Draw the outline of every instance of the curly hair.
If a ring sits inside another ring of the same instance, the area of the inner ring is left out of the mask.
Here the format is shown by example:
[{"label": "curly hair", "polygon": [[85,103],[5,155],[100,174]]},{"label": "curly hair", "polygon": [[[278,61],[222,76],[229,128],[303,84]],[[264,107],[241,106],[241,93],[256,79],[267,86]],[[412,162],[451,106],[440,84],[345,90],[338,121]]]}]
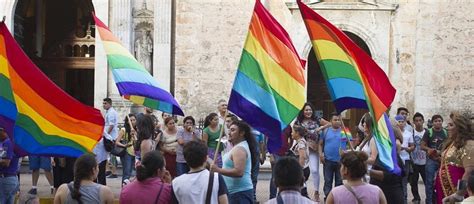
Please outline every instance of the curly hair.
[{"label": "curly hair", "polygon": [[454,146],[458,149],[459,149],[465,146],[466,142],[469,140],[474,140],[474,130],[473,123],[470,118],[467,114],[461,114],[457,112],[453,112],[449,115],[454,124],[456,128],[456,133],[452,135],[449,135],[443,147],[443,149],[447,148],[449,145],[454,143]]}]

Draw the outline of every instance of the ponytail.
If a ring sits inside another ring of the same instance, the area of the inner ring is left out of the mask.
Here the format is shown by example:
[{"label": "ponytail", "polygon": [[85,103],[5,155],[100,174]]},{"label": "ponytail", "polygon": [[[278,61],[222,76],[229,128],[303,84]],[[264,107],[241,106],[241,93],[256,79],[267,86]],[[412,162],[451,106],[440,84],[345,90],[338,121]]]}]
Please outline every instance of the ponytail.
[{"label": "ponytail", "polygon": [[239,130],[239,132],[243,131],[244,133],[244,137],[248,144],[251,155],[251,162],[252,168],[255,166],[258,159],[257,150],[259,147],[257,144],[255,137],[251,132],[250,126],[245,122],[241,120],[231,123],[234,125],[238,126]]},{"label": "ponytail", "polygon": [[90,179],[93,174],[93,170],[97,167],[97,163],[94,155],[90,154],[84,154],[78,158],[75,163],[74,168],[74,178],[72,191],[70,192],[72,199],[76,200],[79,204],[82,204],[81,197],[80,189],[81,185],[80,186],[81,181],[86,179]]}]

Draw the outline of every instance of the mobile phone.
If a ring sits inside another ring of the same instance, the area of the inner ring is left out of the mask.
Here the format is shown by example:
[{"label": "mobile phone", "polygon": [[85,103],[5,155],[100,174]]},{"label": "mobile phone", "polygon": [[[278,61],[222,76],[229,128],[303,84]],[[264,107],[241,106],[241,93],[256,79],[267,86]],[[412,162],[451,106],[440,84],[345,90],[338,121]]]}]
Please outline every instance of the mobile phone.
[{"label": "mobile phone", "polygon": [[457,191],[465,191],[467,188],[467,181],[463,180],[459,180],[457,184]]}]

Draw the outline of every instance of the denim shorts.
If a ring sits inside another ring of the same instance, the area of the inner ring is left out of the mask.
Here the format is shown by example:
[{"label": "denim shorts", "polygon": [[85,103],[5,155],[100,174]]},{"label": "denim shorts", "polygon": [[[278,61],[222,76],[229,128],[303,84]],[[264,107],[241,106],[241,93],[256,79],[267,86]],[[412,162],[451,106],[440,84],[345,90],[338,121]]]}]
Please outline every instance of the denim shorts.
[{"label": "denim shorts", "polygon": [[231,194],[228,195],[229,204],[252,204],[254,203],[253,199],[253,195],[254,191],[255,190],[251,189],[249,190],[238,192]]},{"label": "denim shorts", "polygon": [[39,170],[40,168],[46,171],[50,171],[51,169],[51,159],[50,157],[36,156],[28,156],[29,158],[29,166],[30,170]]}]

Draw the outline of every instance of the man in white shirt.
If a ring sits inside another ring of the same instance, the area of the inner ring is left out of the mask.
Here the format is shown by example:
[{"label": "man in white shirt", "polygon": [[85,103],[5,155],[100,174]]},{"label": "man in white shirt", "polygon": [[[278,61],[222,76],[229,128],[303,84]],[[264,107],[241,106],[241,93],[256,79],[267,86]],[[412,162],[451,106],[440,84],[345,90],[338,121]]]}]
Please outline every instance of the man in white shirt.
[{"label": "man in white shirt", "polygon": [[103,185],[106,185],[106,176],[105,174],[107,159],[109,155],[107,151],[105,150],[104,141],[105,138],[109,140],[115,140],[118,135],[118,128],[117,130],[118,122],[118,116],[117,112],[113,109],[112,104],[112,100],[109,98],[103,98],[103,107],[106,111],[105,118],[105,123],[104,128],[103,137],[95,147],[93,152],[96,156],[97,163],[99,164],[99,170],[97,178],[98,182]]},{"label": "man in white shirt", "polygon": [[212,187],[209,188],[210,173],[206,168],[208,156],[207,155],[207,146],[200,141],[190,141],[184,145],[183,153],[187,164],[190,168],[190,171],[177,177],[172,181],[173,199],[174,203],[206,203],[207,192],[210,189],[211,194],[209,200],[211,204],[224,203],[228,203],[227,192],[227,188],[221,175],[213,172]]},{"label": "man in white shirt", "polygon": [[421,143],[424,133],[425,135],[426,129],[423,127],[424,123],[424,116],[418,112],[414,114],[413,119],[414,126],[413,133],[413,139],[415,148],[411,154],[412,159],[413,163],[413,172],[409,176],[410,184],[412,193],[414,197],[412,201],[416,204],[421,202],[421,198],[418,191],[418,184],[419,176],[420,174],[424,183],[426,181],[425,174],[426,156],[426,152],[421,149]]}]

